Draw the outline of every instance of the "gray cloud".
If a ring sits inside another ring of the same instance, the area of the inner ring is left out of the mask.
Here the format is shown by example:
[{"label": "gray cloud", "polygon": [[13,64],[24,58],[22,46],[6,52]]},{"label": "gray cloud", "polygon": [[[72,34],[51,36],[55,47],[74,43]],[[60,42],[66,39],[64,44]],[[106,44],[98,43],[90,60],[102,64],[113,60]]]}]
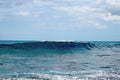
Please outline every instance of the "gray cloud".
[{"label": "gray cloud", "polygon": [[[33,0],[0,0],[0,20],[4,20],[7,19],[8,16],[8,18],[15,15],[13,15],[17,10],[21,10],[24,9],[25,6],[30,4],[30,2],[31,4]],[[24,8],[21,8],[22,7]]]},{"label": "gray cloud", "polygon": [[6,9],[6,8],[10,9],[11,8],[16,8],[16,7],[25,5],[33,0],[0,0],[0,8]]}]

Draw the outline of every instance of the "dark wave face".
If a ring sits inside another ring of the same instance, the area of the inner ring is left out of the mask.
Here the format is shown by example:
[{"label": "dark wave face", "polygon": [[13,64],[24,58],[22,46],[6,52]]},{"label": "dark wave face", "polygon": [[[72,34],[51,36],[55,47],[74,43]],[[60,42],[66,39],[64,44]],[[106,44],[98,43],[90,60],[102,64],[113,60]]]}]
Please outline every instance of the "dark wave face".
[{"label": "dark wave face", "polygon": [[7,41],[3,41],[1,42],[0,43],[0,79],[3,80],[1,79],[9,80],[7,79],[14,80],[23,80],[21,79],[28,80],[99,80],[103,79],[108,80],[119,80],[120,78],[120,42],[47,42],[43,42],[23,41]]},{"label": "dark wave face", "polygon": [[44,49],[76,49],[74,48],[83,49],[89,49],[93,47],[95,47],[95,45],[91,43],[87,42],[89,43],[74,42],[31,42],[29,43],[21,43],[7,44],[0,44],[0,48],[4,48],[17,49],[41,49],[39,48]]},{"label": "dark wave face", "polygon": [[63,49],[67,49],[65,50],[69,49],[67,50],[72,49],[77,49],[75,48],[80,49],[87,49],[90,50],[88,49],[99,48],[103,48],[104,47],[109,48],[116,47],[120,47],[120,43],[119,42],[113,43],[108,43],[110,42],[106,43],[102,43],[104,42],[99,43],[91,42],[22,42],[24,43],[20,42],[22,43],[18,43],[6,44],[0,44],[0,48],[16,49],[60,49],[58,50]]}]

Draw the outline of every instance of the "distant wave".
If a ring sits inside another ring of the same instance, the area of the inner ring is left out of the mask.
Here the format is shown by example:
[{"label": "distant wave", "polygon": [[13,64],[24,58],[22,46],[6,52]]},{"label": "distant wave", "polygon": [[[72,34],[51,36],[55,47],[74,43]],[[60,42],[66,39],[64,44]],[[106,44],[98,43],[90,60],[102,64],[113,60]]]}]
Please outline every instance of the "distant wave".
[{"label": "distant wave", "polygon": [[25,43],[20,43],[6,44],[0,44],[0,48],[15,49],[59,49],[59,50],[63,49],[67,50],[72,49],[85,49],[90,50],[96,48],[109,48],[116,47],[120,47],[120,43],[113,43],[115,44],[107,43],[101,43],[87,42],[23,42]]}]

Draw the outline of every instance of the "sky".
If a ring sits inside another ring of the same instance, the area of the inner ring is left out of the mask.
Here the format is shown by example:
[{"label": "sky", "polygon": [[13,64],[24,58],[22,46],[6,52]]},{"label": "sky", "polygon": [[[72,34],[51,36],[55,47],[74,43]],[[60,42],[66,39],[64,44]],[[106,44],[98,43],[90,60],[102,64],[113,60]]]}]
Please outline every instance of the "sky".
[{"label": "sky", "polygon": [[0,40],[30,40],[49,41],[98,41],[120,41],[120,0],[0,0]]}]

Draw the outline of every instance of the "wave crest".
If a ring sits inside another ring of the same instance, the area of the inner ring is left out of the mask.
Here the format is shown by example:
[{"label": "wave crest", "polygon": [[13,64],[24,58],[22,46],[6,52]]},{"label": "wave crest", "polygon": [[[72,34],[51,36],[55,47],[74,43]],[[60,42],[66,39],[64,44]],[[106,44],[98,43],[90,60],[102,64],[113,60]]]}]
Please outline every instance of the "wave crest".
[{"label": "wave crest", "polygon": [[114,43],[110,44],[112,43],[106,43],[108,44],[104,43],[100,44],[102,43],[85,42],[26,42],[24,43],[20,43],[6,44],[0,44],[0,48],[15,49],[50,49],[59,50],[63,50],[78,49],[85,49],[90,50],[96,48],[100,49],[101,48],[111,48],[116,47],[120,48],[120,43],[118,43],[112,44]]}]

